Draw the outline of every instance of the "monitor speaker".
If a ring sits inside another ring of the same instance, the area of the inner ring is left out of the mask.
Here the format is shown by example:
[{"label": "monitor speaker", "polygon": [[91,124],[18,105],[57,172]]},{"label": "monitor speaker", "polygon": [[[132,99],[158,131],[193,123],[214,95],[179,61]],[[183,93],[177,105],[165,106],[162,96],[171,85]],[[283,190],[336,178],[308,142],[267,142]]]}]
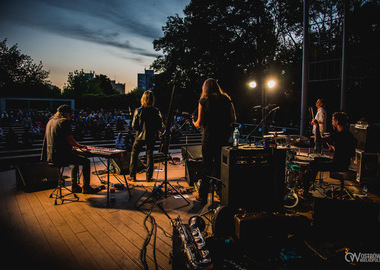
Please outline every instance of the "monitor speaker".
[{"label": "monitor speaker", "polygon": [[189,185],[190,186],[194,186],[194,183],[198,181],[198,180],[202,178],[202,163],[201,161],[193,160],[186,160],[185,163],[185,174],[187,182]]},{"label": "monitor speaker", "polygon": [[184,160],[188,160],[190,159],[194,160],[198,160],[202,159],[202,145],[191,145],[189,146],[183,146],[181,149],[182,156]]},{"label": "monitor speaker", "polygon": [[283,211],[285,183],[284,185],[285,173],[285,149],[273,149],[266,150],[261,148],[246,146],[241,146],[236,148],[232,147],[223,147],[221,158],[221,178],[222,182],[221,203],[223,205],[235,208],[241,208],[248,211]]},{"label": "monitor speaker", "polygon": [[[122,158],[119,158],[111,159],[112,164],[115,169],[115,173],[118,174],[129,174],[129,168],[131,156],[131,152],[127,152]],[[140,159],[139,157],[137,160],[137,172],[141,171],[145,169],[145,166]]]},{"label": "monitor speaker", "polygon": [[17,187],[27,192],[39,191],[43,190],[50,189],[57,187],[58,183],[59,175],[59,168],[50,166],[45,162],[36,162],[38,163],[21,164],[16,167],[16,181]]}]

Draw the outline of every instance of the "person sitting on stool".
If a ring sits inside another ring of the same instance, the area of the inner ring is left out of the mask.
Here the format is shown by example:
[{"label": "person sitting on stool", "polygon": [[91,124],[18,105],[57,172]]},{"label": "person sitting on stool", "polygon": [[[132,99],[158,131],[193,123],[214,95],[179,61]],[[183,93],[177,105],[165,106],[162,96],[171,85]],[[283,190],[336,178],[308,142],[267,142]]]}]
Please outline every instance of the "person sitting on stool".
[{"label": "person sitting on stool", "polygon": [[[79,144],[74,138],[72,134],[71,125],[70,121],[72,117],[72,111],[70,106],[66,105],[60,105],[58,108],[56,113],[52,116],[47,124],[45,134],[41,159],[53,164],[57,164],[57,166],[63,166],[67,164],[72,164],[71,174],[72,182],[72,192],[75,193],[83,192],[85,194],[96,194],[100,189],[90,187],[90,161],[87,157],[80,156],[73,152],[71,148],[76,147],[84,150],[88,149],[85,145]],[[83,165],[83,189],[79,186],[77,176],[78,178],[79,165]]]},{"label": "person sitting on stool", "polygon": [[335,112],[332,117],[332,125],[335,131],[330,138],[324,138],[323,137],[324,141],[329,141],[331,148],[334,152],[333,159],[320,158],[316,158],[312,161],[311,161],[309,166],[306,170],[302,178],[304,187],[304,195],[309,195],[310,183],[315,181],[316,176],[319,171],[344,171],[348,170],[350,164],[351,158],[355,155],[356,140],[350,132],[346,128],[347,121],[347,117],[346,113],[342,112]]}]

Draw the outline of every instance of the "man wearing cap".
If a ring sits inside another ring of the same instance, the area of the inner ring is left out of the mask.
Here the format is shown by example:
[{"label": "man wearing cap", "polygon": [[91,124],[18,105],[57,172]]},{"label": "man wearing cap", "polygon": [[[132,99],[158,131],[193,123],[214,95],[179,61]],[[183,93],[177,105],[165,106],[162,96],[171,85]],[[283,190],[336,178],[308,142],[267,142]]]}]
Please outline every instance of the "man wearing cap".
[{"label": "man wearing cap", "polygon": [[[73,165],[71,170],[72,186],[72,192],[75,193],[83,192],[85,194],[93,194],[98,192],[100,190],[90,187],[90,161],[88,158],[77,155],[73,153],[72,148],[75,147],[82,149],[86,149],[87,147],[78,143],[73,137],[71,127],[70,121],[72,117],[72,111],[70,106],[66,105],[61,105],[57,110],[57,112],[52,116],[47,124],[45,134],[41,159],[46,160],[51,163],[61,166]],[[79,165],[83,165],[83,189],[79,186],[77,177],[78,175]]]}]

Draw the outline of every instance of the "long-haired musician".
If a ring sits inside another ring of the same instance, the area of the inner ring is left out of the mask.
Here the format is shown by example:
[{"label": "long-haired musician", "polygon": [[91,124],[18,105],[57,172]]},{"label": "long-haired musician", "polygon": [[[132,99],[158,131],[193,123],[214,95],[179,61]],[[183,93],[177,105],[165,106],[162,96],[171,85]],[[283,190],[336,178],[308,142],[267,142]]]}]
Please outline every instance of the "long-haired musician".
[{"label": "long-haired musician", "polygon": [[199,197],[196,199],[203,204],[207,204],[207,199],[210,188],[210,182],[208,176],[220,177],[220,170],[221,148],[227,145],[231,132],[231,125],[236,122],[236,116],[234,107],[230,97],[223,91],[215,79],[209,78],[203,84],[198,106],[198,117],[196,121],[193,119],[194,127],[202,127],[202,138],[203,172],[205,176],[202,180],[199,190]]},{"label": "long-haired musician", "polygon": [[[71,124],[70,121],[72,117],[72,110],[70,106],[66,105],[60,105],[58,108],[56,113],[52,116],[47,124],[45,134],[41,159],[62,167],[72,164],[71,174],[72,182],[72,192],[75,193],[82,192],[86,194],[92,194],[96,193],[100,190],[90,186],[90,162],[88,158],[75,154],[72,150],[73,147],[82,149],[86,149],[86,146],[78,143],[74,138],[72,134]],[[79,164],[83,166],[83,189],[79,186],[77,177],[78,177]]]},{"label": "long-haired musician", "polygon": [[147,181],[152,181],[153,171],[154,167],[153,156],[153,152],[156,139],[159,131],[162,127],[162,119],[160,111],[154,106],[155,98],[153,92],[147,89],[142,96],[141,101],[141,106],[135,110],[134,116],[132,122],[132,127],[136,132],[135,139],[132,148],[131,158],[130,165],[130,181],[136,181],[137,165],[138,156],[142,149],[145,144],[146,147],[147,164],[147,168],[146,175]]}]

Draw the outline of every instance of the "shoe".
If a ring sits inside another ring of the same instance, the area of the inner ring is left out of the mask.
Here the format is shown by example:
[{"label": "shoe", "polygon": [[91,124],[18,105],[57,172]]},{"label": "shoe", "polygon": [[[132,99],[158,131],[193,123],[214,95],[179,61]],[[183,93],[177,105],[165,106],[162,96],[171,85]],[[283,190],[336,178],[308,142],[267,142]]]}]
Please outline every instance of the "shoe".
[{"label": "shoe", "polygon": [[152,178],[147,178],[147,180],[145,181],[150,182],[154,182],[156,180]]},{"label": "shoe", "polygon": [[134,176],[130,176],[130,178],[129,176],[127,180],[131,182],[136,182],[136,177]]},{"label": "shoe", "polygon": [[82,187],[77,184],[78,183],[73,183],[71,187],[72,194],[73,193],[81,193],[82,191]]},{"label": "shoe", "polygon": [[98,188],[94,188],[90,186],[84,186],[83,189],[82,193],[85,194],[95,194],[99,192],[101,190]]}]

